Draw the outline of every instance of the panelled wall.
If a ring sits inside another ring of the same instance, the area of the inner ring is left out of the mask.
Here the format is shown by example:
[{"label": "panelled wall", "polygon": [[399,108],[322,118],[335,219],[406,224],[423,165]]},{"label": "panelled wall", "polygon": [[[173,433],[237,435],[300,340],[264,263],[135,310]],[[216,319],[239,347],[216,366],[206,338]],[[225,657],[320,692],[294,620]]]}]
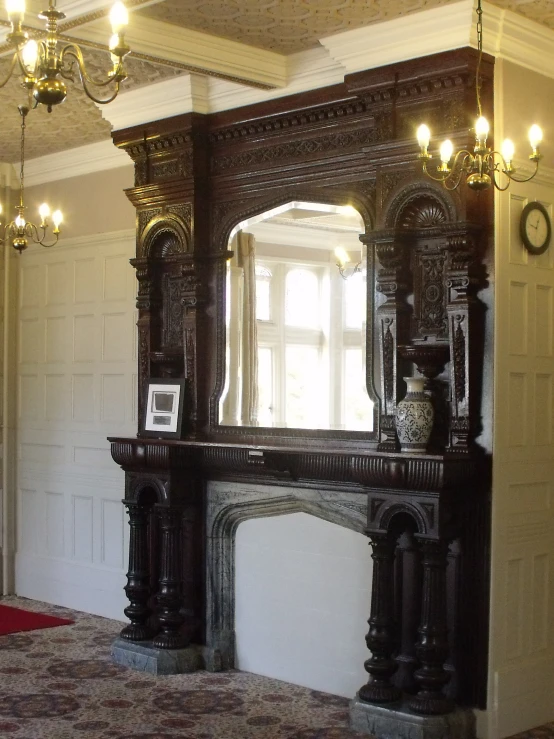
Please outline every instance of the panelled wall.
[{"label": "panelled wall", "polygon": [[21,257],[19,295],[18,362],[18,455],[16,589],[18,594],[120,619],[126,601],[122,590],[127,560],[124,543],[126,528],[122,503],[124,475],[113,463],[106,438],[107,434],[136,434],[136,356],[135,273],[129,263],[135,248],[134,230],[63,240],[53,249],[31,248]]},{"label": "panelled wall", "polygon": [[[554,481],[554,243],[542,256],[530,256],[524,248],[519,235],[521,209],[530,201],[539,200],[553,217],[554,180],[547,169],[540,179],[527,184],[513,185],[497,198],[496,226],[495,349],[495,407],[494,418],[491,652],[489,699],[489,737],[500,738],[554,719],[554,518],[553,503]],[[523,137],[531,116],[544,126],[550,139],[553,132],[546,127],[554,112],[547,107],[554,94],[554,82],[509,64],[496,62],[497,87],[502,91],[503,110],[496,118],[496,139],[519,133]],[[521,157],[529,146],[523,140],[517,144]],[[551,165],[553,160],[547,155],[544,164]]]}]

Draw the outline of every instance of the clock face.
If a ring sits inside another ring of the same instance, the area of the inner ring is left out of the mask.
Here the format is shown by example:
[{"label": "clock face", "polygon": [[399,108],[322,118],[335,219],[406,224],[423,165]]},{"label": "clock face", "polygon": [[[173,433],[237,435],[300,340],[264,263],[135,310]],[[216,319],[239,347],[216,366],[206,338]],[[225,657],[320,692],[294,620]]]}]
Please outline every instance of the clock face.
[{"label": "clock face", "polygon": [[551,224],[548,212],[544,206],[538,202],[531,202],[526,205],[522,212],[520,231],[523,244],[530,253],[536,255],[542,254],[548,247],[551,236]]},{"label": "clock face", "polygon": [[532,246],[539,248],[543,246],[548,234],[548,226],[546,218],[541,210],[532,210],[529,214],[526,223],[526,231],[527,237]]}]

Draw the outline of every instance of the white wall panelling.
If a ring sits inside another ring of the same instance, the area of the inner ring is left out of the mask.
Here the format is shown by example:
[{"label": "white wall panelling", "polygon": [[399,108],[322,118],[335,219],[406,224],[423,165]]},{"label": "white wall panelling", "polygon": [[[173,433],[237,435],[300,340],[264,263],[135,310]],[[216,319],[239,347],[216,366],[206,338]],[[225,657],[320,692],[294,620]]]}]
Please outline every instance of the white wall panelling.
[{"label": "white wall panelling", "polygon": [[361,534],[305,513],[251,519],[240,524],[237,531],[235,559],[236,575],[235,628],[236,629],[237,668],[351,698],[368,678],[362,664],[370,656],[364,641],[370,609],[371,581],[371,553],[367,538]]},{"label": "white wall panelling", "polygon": [[488,737],[499,739],[554,719],[554,635],[551,627],[554,610],[553,560],[554,554],[554,519],[552,495],[554,482],[553,399],[554,358],[553,345],[554,249],[552,245],[542,256],[531,256],[523,247],[519,234],[519,220],[522,209],[529,200],[539,200],[553,213],[554,190],[552,186],[532,182],[526,185],[511,185],[510,190],[498,197],[496,208],[495,381],[491,625]]},{"label": "white wall panelling", "polygon": [[126,560],[125,545],[127,528],[121,500],[124,488],[123,474],[111,460],[106,435],[135,435],[136,354],[133,337],[135,332],[135,274],[128,261],[134,254],[135,232],[127,231],[60,242],[54,250],[30,249],[25,253],[20,282],[18,345],[19,442],[18,447],[18,535],[16,561],[16,589],[18,594],[120,619],[126,602],[123,591]]}]

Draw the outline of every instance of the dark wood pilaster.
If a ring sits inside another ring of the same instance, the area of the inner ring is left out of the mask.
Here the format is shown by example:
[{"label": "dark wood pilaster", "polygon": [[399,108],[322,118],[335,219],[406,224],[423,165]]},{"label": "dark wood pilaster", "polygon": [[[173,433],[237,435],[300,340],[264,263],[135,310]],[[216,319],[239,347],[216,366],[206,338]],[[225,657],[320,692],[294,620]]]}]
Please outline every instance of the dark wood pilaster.
[{"label": "dark wood pilaster", "polygon": [[386,297],[386,302],[378,307],[377,312],[381,378],[381,397],[382,401],[380,425],[381,438],[378,449],[396,451],[398,447],[395,428],[395,412],[398,399],[398,345],[404,344],[408,340],[409,332],[410,309],[404,298],[409,290],[408,252],[404,242],[405,234],[393,232],[379,232],[379,238],[376,244],[377,257],[381,265],[377,278],[377,290]]}]

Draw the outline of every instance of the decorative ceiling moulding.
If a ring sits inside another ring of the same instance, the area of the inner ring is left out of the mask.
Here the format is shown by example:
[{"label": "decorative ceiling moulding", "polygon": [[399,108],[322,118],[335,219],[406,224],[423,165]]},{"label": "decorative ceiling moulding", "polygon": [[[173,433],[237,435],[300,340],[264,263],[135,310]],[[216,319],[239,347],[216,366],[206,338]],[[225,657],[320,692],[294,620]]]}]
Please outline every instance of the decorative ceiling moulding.
[{"label": "decorative ceiling moulding", "polygon": [[[284,55],[255,48],[242,43],[215,37],[205,33],[179,28],[170,24],[145,18],[135,14],[126,34],[126,39],[134,52],[159,58],[161,53],[168,63],[175,62],[186,65],[191,70],[264,89],[277,87],[282,88],[287,85],[287,59]],[[79,37],[86,41],[105,44],[105,22],[89,25],[79,30]]]},{"label": "decorative ceiling moulding", "polygon": [[26,161],[25,180],[26,186],[31,187],[53,181],[67,179],[74,177],[117,168],[130,165],[130,160],[125,153],[113,146],[110,140],[100,142],[54,154],[49,154]]},{"label": "decorative ceiling moulding", "polygon": [[473,20],[473,0],[464,0],[461,2],[424,11],[321,39],[320,43],[328,50],[332,58],[345,67],[346,73],[352,73],[462,47],[470,45],[470,37]]},{"label": "decorative ceiling moulding", "polygon": [[[450,4],[321,39],[321,43],[335,60],[344,67],[348,74],[467,46],[477,47],[477,42],[473,19],[474,8],[472,0],[464,0],[458,3]],[[488,3],[483,3],[483,23],[487,30],[484,51],[498,58],[503,58],[549,77],[554,77],[554,31],[509,10],[503,10]]]},{"label": "decorative ceiling moulding", "polygon": [[114,130],[119,130],[192,112],[205,114],[210,112],[208,78],[197,75],[185,75],[150,86],[137,89],[124,94],[112,103],[109,108],[101,108],[102,116],[110,122]]},{"label": "decorative ceiling moulding", "polygon": [[256,103],[272,100],[289,95],[343,83],[345,70],[343,66],[332,59],[325,49],[319,47],[312,50],[295,54],[287,57],[288,81],[286,88],[262,91],[214,78],[209,79],[209,94],[210,112],[220,112],[237,108]]}]

